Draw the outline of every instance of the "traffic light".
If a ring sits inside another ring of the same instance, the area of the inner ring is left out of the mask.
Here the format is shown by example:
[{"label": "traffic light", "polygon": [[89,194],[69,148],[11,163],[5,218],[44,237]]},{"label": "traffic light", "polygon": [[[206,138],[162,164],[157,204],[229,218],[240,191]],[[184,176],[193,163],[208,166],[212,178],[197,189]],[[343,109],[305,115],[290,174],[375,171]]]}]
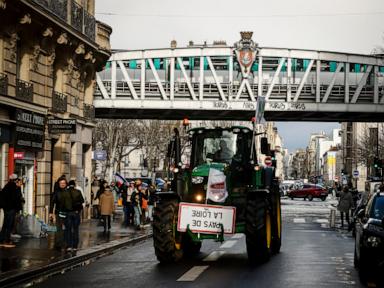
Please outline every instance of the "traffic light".
[{"label": "traffic light", "polygon": [[374,168],[381,168],[381,162],[379,158],[378,157],[374,157],[374,159],[373,164]]}]

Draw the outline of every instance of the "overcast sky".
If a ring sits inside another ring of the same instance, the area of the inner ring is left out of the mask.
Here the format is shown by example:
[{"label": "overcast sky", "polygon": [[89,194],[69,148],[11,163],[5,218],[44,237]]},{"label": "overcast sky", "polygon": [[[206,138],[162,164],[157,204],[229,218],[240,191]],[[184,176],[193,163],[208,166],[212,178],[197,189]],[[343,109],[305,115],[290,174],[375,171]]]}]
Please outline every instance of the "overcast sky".
[{"label": "overcast sky", "polygon": [[[169,47],[171,40],[175,39],[179,47],[186,46],[190,39],[196,43],[206,42],[211,43],[215,40],[226,40],[229,45],[239,40],[239,31],[254,31],[253,39],[262,47],[280,47],[335,51],[368,54],[377,46],[383,45],[383,32],[384,0],[271,0],[267,1],[253,0],[234,1],[192,0],[96,0],[96,18],[112,26],[113,30],[111,41],[112,49],[141,49]],[[326,131],[330,132],[333,127],[338,127],[339,123],[284,123],[278,125],[279,131],[283,135],[285,145],[291,151],[297,148],[306,146],[310,132]],[[295,130],[294,136],[289,132]]]}]

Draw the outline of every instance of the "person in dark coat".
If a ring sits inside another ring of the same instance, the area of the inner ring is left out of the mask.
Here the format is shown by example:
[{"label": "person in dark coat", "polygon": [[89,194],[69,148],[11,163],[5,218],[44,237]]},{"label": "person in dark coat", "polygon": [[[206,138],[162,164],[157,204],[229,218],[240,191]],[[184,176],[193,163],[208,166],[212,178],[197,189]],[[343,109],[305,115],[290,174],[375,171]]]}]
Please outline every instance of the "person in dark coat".
[{"label": "person in dark coat", "polygon": [[0,192],[0,208],[2,208],[4,212],[4,219],[2,229],[0,235],[0,246],[7,248],[12,248],[16,246],[11,240],[11,233],[14,227],[16,215],[22,209],[23,201],[22,193],[20,188],[22,184],[21,180],[17,179],[17,175],[11,174],[8,182]]},{"label": "person in dark coat", "polygon": [[340,193],[340,195],[339,202],[337,208],[340,212],[341,216],[341,227],[344,227],[344,213],[349,228],[350,222],[349,215],[349,211],[350,211],[353,205],[353,197],[349,190],[347,186],[346,185]]},{"label": "person in dark coat", "polygon": [[64,233],[66,243],[67,247],[67,250],[71,251],[72,250],[76,251],[78,247],[79,239],[79,228],[81,220],[80,214],[83,208],[84,199],[80,190],[76,189],[76,184],[74,180],[70,180],[68,184],[67,193],[69,194],[70,202],[65,208],[67,214],[64,223],[65,228]]},{"label": "person in dark coat", "polygon": [[56,227],[55,240],[54,248],[58,250],[62,250],[65,249],[64,236],[64,231],[63,229],[64,225],[65,215],[61,213],[62,207],[62,202],[61,197],[64,193],[68,185],[67,181],[65,177],[60,177],[55,184],[53,193],[51,195],[49,213],[50,213],[49,217],[50,221],[55,223]]}]

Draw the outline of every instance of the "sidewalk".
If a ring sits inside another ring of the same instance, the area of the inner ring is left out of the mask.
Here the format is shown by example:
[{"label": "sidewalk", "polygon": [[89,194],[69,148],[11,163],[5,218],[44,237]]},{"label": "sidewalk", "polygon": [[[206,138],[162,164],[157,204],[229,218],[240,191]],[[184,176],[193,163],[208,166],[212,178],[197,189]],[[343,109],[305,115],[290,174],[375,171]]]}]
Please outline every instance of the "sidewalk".
[{"label": "sidewalk", "polygon": [[80,256],[84,258],[88,254],[94,254],[98,251],[102,252],[103,249],[113,250],[114,245],[118,248],[123,247],[125,242],[128,245],[130,241],[136,241],[141,238],[145,239],[151,236],[151,229],[150,225],[145,225],[144,230],[138,231],[131,227],[126,228],[121,225],[122,220],[118,217],[112,224],[112,228],[110,233],[103,233],[103,227],[97,227],[98,220],[85,220],[80,226],[80,238],[79,249],[77,254],[61,252],[53,249],[54,239],[54,234],[49,234],[47,238],[24,238],[17,240],[15,238],[16,248],[0,248],[0,282],[6,278],[10,278],[39,269],[50,266],[56,263],[68,261],[69,262],[75,258]]}]

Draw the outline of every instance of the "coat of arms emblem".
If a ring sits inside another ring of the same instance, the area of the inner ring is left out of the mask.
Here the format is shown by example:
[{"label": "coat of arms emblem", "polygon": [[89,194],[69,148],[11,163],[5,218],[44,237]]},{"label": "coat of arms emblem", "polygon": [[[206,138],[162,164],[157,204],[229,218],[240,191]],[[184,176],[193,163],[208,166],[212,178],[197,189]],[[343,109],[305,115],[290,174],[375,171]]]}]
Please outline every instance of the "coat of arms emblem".
[{"label": "coat of arms emblem", "polygon": [[235,51],[241,70],[243,78],[247,78],[250,71],[251,71],[251,67],[255,60],[258,50],[258,44],[253,41],[252,38],[253,32],[240,32],[241,36],[241,40],[235,43]]}]

